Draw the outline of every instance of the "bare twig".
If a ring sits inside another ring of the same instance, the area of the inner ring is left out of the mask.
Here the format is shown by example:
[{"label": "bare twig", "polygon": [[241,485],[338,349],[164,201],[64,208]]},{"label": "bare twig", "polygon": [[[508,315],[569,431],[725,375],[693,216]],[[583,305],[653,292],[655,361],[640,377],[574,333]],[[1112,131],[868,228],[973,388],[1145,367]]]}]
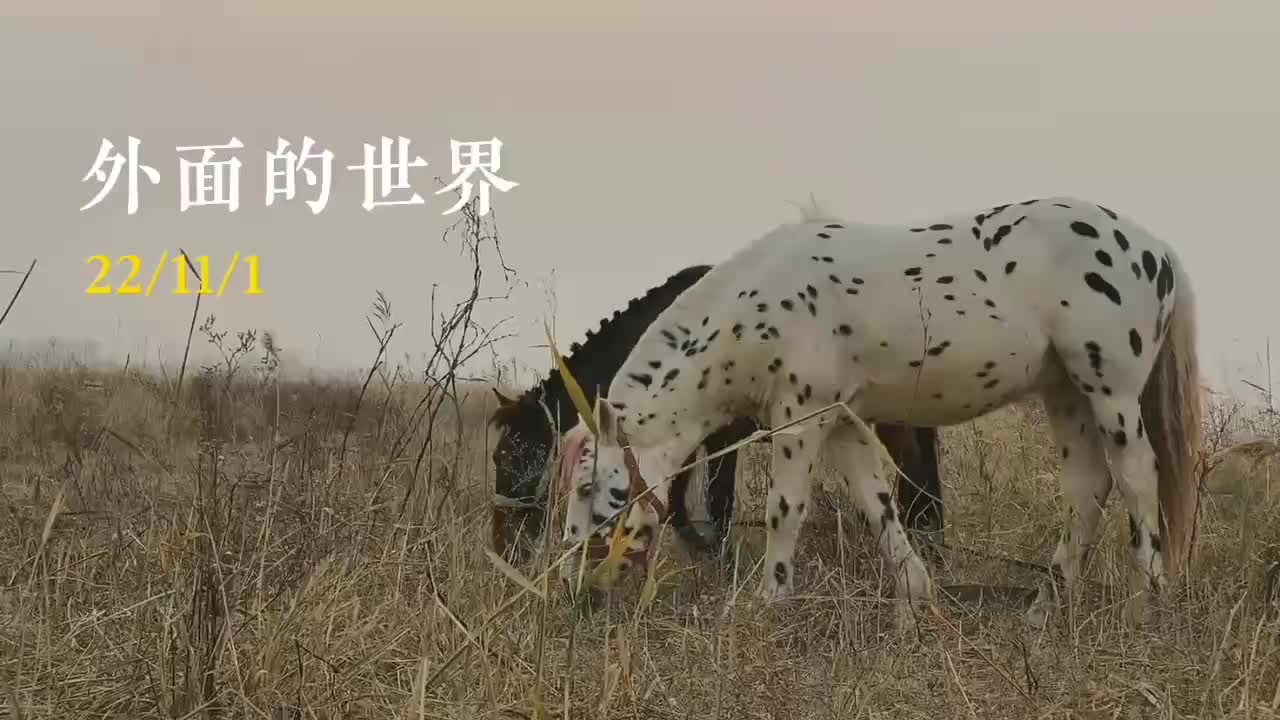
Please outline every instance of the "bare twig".
[{"label": "bare twig", "polygon": [[21,293],[36,264],[36,260],[34,258],[29,267],[25,273],[22,280],[10,300],[3,314],[0,314],[0,326],[4,321],[8,316],[17,299]]}]

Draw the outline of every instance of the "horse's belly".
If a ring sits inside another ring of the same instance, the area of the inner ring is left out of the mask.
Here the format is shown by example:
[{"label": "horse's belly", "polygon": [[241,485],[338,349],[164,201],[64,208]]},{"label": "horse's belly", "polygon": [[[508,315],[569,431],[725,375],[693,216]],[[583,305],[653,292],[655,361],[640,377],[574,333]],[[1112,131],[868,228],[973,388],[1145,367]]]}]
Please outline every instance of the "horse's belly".
[{"label": "horse's belly", "polygon": [[870,364],[857,403],[861,415],[871,421],[926,426],[943,426],[964,422],[1019,399],[1037,387],[1049,347],[1048,339],[1036,326],[1008,324],[982,338],[965,339],[960,333],[934,336],[932,346],[914,352],[900,351],[883,353]]}]

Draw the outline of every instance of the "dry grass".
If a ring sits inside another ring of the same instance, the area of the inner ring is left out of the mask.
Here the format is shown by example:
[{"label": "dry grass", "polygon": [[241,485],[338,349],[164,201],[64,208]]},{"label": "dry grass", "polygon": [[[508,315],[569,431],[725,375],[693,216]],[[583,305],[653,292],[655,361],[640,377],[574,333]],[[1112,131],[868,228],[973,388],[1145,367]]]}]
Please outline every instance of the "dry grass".
[{"label": "dry grass", "polygon": [[[492,396],[479,385],[457,415],[441,412],[430,452],[398,448],[423,387],[370,385],[339,457],[361,384],[284,383],[245,374],[225,392],[214,377],[193,379],[175,411],[167,383],[141,374],[7,368],[0,379],[0,572],[0,683],[12,716],[27,718],[494,718],[539,716],[586,718],[952,718],[1275,717],[1280,714],[1280,624],[1266,616],[1267,570],[1280,540],[1280,481],[1268,489],[1263,466],[1223,465],[1206,495],[1199,562],[1188,586],[1168,601],[1160,625],[1138,633],[1122,628],[1115,595],[1126,546],[1117,499],[1111,501],[1102,540],[1079,605],[1040,634],[1023,628],[1018,606],[944,602],[916,636],[893,635],[888,583],[871,543],[837,494],[827,494],[806,528],[798,563],[800,596],[779,607],[761,608],[752,597],[762,543],[758,525],[767,463],[760,447],[743,453],[737,550],[725,563],[691,560],[668,538],[658,575],[674,571],[646,604],[632,578],[589,614],[570,606],[553,582],[545,602],[503,574],[484,554],[492,489],[483,404]],[[934,575],[943,583],[1033,584],[1037,572],[1001,559],[1046,562],[1062,515],[1055,479],[1058,460],[1035,408],[1016,408],[943,432],[950,545]],[[518,570],[534,579],[547,560],[537,558]]]}]

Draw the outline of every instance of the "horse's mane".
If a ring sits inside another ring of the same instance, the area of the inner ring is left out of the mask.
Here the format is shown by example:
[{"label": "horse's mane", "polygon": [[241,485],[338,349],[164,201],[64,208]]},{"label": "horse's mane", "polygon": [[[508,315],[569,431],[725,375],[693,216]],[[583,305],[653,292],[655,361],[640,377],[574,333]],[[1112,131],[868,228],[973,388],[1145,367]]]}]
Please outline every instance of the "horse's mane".
[{"label": "horse's mane", "polygon": [[[662,284],[651,288],[642,296],[631,299],[625,309],[613,312],[612,318],[603,318],[597,331],[588,330],[582,343],[573,342],[564,360],[590,401],[594,401],[598,385],[605,387],[625,360],[635,342],[652,321],[685,290],[694,284],[711,269],[711,265],[695,265],[683,269],[667,278]],[[542,415],[539,400],[543,397],[567,396],[559,368],[553,368],[542,382],[527,390],[513,402],[494,411],[488,421],[495,426],[509,426],[523,414],[535,409]],[[638,321],[644,322],[637,328]]]}]

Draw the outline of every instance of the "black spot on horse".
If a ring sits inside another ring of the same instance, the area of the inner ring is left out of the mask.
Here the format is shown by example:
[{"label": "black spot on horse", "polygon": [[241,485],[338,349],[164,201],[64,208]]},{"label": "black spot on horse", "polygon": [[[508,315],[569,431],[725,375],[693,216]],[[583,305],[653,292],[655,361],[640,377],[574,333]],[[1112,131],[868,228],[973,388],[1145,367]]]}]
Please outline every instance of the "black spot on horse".
[{"label": "black spot on horse", "polygon": [[831,229],[843,229],[844,226],[840,224],[828,224],[823,227],[825,227]]},{"label": "black spot on horse", "polygon": [[999,378],[993,378],[987,382],[983,385],[984,389],[991,389],[995,387],[995,386],[999,384]]},{"label": "black spot on horse", "polygon": [[1091,289],[1105,296],[1115,304],[1119,306],[1122,302],[1118,290],[1099,274],[1095,272],[1089,272],[1084,275],[1085,284]]},{"label": "black spot on horse", "polygon": [[852,334],[852,328],[846,324],[842,324],[838,326],[837,330],[839,334],[844,336],[848,336]]},{"label": "black spot on horse", "polygon": [[947,245],[952,244],[952,240],[949,238],[942,238],[937,241],[937,244],[942,245]]},{"label": "black spot on horse", "polygon": [[661,361],[655,361],[649,361],[648,364],[652,369],[656,370],[660,369],[662,365]]},{"label": "black spot on horse", "polygon": [[1118,446],[1125,446],[1127,443],[1127,437],[1124,430],[1118,430],[1113,433],[1113,441]]},{"label": "black spot on horse", "polygon": [[633,373],[628,375],[629,378],[642,385],[646,388],[650,386],[653,380],[652,376],[648,374],[639,374]]},{"label": "black spot on horse", "polygon": [[1130,244],[1127,238],[1118,228],[1113,231],[1113,236],[1117,245],[1122,252],[1127,252],[1130,247]]},{"label": "black spot on horse", "polygon": [[1135,357],[1141,356],[1143,343],[1140,333],[1135,328],[1131,328],[1129,332],[1129,339],[1131,348]]},{"label": "black spot on horse", "polygon": [[785,518],[788,515],[790,508],[789,504],[787,502],[785,497],[780,495],[779,498],[779,509],[783,518]]},{"label": "black spot on horse", "polygon": [[951,294],[945,294],[943,299],[950,301],[954,301],[955,299],[955,295]]},{"label": "black spot on horse", "polygon": [[[783,446],[782,451],[785,459],[792,459],[792,451],[788,446]],[[785,515],[785,510],[784,513]]]},{"label": "black spot on horse", "polygon": [[911,267],[904,270],[904,275],[909,276],[915,276],[919,275],[921,271],[921,267]]},{"label": "black spot on horse", "polygon": [[1007,275],[1012,273],[1016,267],[1016,261],[1008,261],[1005,266],[1005,272]]},{"label": "black spot on horse", "polygon": [[1080,221],[1075,221],[1071,223],[1070,227],[1075,233],[1086,237],[1095,238],[1099,237],[1097,230],[1090,224]]},{"label": "black spot on horse", "polygon": [[1136,279],[1141,279],[1142,275],[1141,269],[1138,263],[1136,261],[1131,263],[1131,269]]},{"label": "black spot on horse", "polygon": [[755,306],[758,312],[763,312],[767,311],[768,307],[768,303],[759,303]]},{"label": "black spot on horse", "polygon": [[1166,254],[1160,261],[1160,269],[1156,279],[1156,292],[1158,300],[1163,300],[1165,296],[1172,294],[1174,283],[1172,267]]},{"label": "black spot on horse", "polygon": [[953,229],[953,226],[949,224],[934,224],[929,226],[929,230],[936,231],[948,230]]},{"label": "black spot on horse", "polygon": [[827,233],[820,232],[816,234],[819,238],[828,239],[832,236],[831,235]]},{"label": "black spot on horse", "polygon": [[1107,267],[1113,267],[1113,262],[1111,256],[1103,250],[1096,251],[1095,256],[1099,263]]},{"label": "black spot on horse", "polygon": [[787,583],[787,570],[786,565],[780,561],[776,563],[774,570],[774,578],[777,584],[784,585]]},{"label": "black spot on horse", "polygon": [[974,272],[976,276],[979,280],[983,282],[987,282],[987,277],[980,269],[975,269]]},{"label": "black spot on horse", "polygon": [[841,280],[834,274],[829,274],[829,280],[834,284],[840,284]]},{"label": "black spot on horse", "polygon": [[806,291],[811,298],[817,298],[817,292],[816,288],[811,285],[806,285]]},{"label": "black spot on horse", "polygon": [[785,299],[779,302],[783,309],[789,311],[793,310],[795,304],[789,299]]},{"label": "black spot on horse", "polygon": [[1000,226],[992,236],[990,239],[990,247],[997,247],[1004,237],[1006,237],[1011,232],[1012,226],[1007,224]]},{"label": "black spot on horse", "polygon": [[1148,250],[1144,250],[1142,254],[1142,264],[1149,281],[1154,281],[1158,270],[1157,262],[1153,254]]},{"label": "black spot on horse", "polygon": [[663,389],[678,376],[680,371],[678,368],[673,368],[665,374],[661,386]]},{"label": "black spot on horse", "polygon": [[954,281],[954,277],[949,275],[937,278],[936,282],[939,284],[950,284]]},{"label": "black spot on horse", "polygon": [[896,514],[893,505],[892,498],[888,493],[882,492],[878,492],[877,497],[883,508],[881,519],[883,525],[887,525],[894,522]]},{"label": "black spot on horse", "polygon": [[1090,367],[1101,377],[1101,367],[1102,361],[1100,345],[1094,341],[1086,341],[1085,346]]},{"label": "black spot on horse", "polygon": [[1097,207],[1110,217],[1113,221],[1118,220],[1118,216],[1112,211],[1104,206],[1098,205]]}]

